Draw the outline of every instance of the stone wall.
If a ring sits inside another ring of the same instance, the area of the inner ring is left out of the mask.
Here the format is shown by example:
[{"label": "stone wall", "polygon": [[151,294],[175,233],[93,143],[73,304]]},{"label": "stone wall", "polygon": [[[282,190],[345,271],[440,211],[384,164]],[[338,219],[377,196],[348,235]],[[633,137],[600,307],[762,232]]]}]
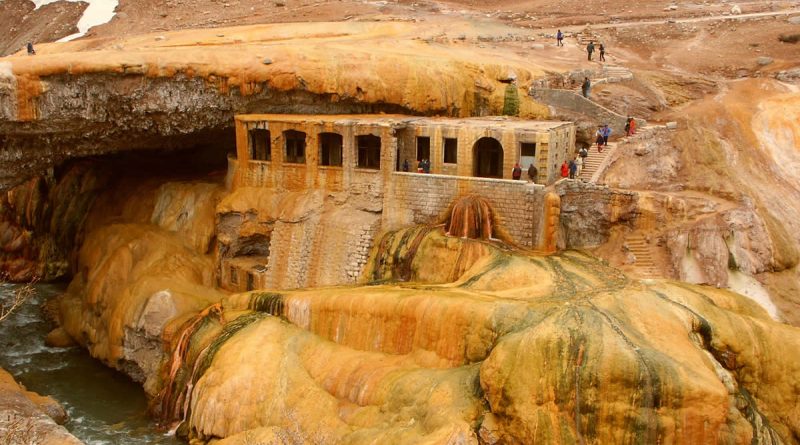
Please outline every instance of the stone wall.
[{"label": "stone wall", "polygon": [[[430,137],[430,151],[431,173],[466,176],[475,176],[475,145],[481,138],[492,138],[499,142],[503,150],[502,178],[511,180],[514,164],[520,160],[522,142],[536,144],[536,165],[539,172],[536,182],[542,184],[550,184],[559,177],[559,169],[562,162],[575,154],[575,127],[571,124],[558,125],[550,128],[526,131],[515,131],[503,128],[500,124],[504,121],[499,121],[496,128],[486,124],[466,126],[461,123],[437,123],[429,122],[424,125],[418,125],[397,132],[399,165],[408,159],[410,166],[409,172],[417,172],[417,137]],[[457,146],[456,163],[444,163],[444,138],[455,139]],[[523,165],[523,170],[527,170],[528,165]]]},{"label": "stone wall", "polygon": [[397,172],[393,174],[384,197],[382,226],[384,230],[391,230],[415,224],[429,224],[443,220],[450,205],[454,199],[462,195],[475,194],[485,197],[491,202],[499,217],[501,228],[507,232],[515,242],[524,247],[533,247],[539,242],[542,206],[545,191],[544,186],[520,181],[427,174]]},{"label": "stone wall", "polygon": [[595,247],[606,243],[609,239],[613,227],[622,225],[632,228],[639,214],[638,201],[638,196],[636,192],[620,190],[581,181],[565,179],[555,184],[555,191],[560,197],[560,233],[559,248],[573,249]]},{"label": "stone wall", "polygon": [[[623,116],[592,101],[573,91],[567,90],[557,89],[536,88],[530,90],[530,95],[536,100],[547,104],[556,108],[559,108],[590,117],[598,123],[607,123],[612,129],[614,135],[623,135],[627,117]],[[642,128],[647,122],[641,119],[636,119],[638,128]]]}]

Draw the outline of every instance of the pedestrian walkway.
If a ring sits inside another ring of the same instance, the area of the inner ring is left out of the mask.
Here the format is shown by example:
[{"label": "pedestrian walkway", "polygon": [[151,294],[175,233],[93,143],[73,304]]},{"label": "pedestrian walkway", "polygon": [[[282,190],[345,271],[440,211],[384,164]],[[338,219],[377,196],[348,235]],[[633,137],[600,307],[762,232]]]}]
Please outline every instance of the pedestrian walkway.
[{"label": "pedestrian walkway", "polygon": [[583,169],[578,179],[587,182],[595,183],[606,166],[607,161],[612,153],[614,152],[617,146],[617,142],[609,142],[608,146],[604,147],[602,152],[598,153],[596,145],[593,145],[589,150],[589,155],[584,160]]},{"label": "pedestrian walkway", "polygon": [[651,246],[645,238],[639,234],[632,234],[626,238],[626,243],[628,250],[634,257],[634,262],[633,264],[636,275],[642,278],[656,278],[661,277],[661,274],[656,266]]}]

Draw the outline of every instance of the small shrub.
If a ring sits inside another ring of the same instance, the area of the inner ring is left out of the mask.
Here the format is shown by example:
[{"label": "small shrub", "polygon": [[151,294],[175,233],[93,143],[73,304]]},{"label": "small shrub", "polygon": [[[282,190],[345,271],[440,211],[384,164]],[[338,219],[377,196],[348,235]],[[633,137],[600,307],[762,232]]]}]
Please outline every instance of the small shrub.
[{"label": "small shrub", "polygon": [[35,420],[24,417],[20,417],[15,414],[12,414],[0,421],[0,445],[38,445],[42,442],[42,438],[36,427]]},{"label": "small shrub", "polygon": [[[34,279],[34,280],[14,290],[8,301],[4,301],[0,300],[0,321],[4,320],[36,293],[35,283],[38,280]],[[0,276],[0,282],[5,282],[8,278],[4,276]]]}]

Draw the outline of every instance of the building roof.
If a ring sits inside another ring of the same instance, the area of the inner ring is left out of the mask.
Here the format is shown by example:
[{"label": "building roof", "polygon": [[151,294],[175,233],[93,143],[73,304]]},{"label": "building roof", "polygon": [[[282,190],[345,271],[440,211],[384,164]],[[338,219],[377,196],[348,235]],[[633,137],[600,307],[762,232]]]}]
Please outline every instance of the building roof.
[{"label": "building roof", "polygon": [[293,123],[309,125],[331,123],[335,125],[380,126],[388,126],[396,128],[402,128],[410,126],[425,126],[472,127],[476,126],[489,127],[500,130],[522,131],[527,130],[545,131],[567,125],[573,125],[573,122],[559,121],[536,121],[504,116],[479,117],[463,118],[429,117],[387,114],[316,115],[282,114],[242,114],[234,116],[236,120],[243,122],[272,122]]}]

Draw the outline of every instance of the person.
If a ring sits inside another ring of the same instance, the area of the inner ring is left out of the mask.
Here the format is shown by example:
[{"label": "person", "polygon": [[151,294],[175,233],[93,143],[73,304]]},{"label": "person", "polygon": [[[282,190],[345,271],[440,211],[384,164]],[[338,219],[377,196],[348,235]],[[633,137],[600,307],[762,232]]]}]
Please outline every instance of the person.
[{"label": "person", "polygon": [[588,60],[590,61],[592,60],[592,56],[595,49],[595,47],[593,41],[590,41],[586,48],[588,55]]},{"label": "person", "polygon": [[36,55],[32,42],[28,42],[27,45],[27,51],[28,55]]},{"label": "person", "polygon": [[603,145],[606,146],[608,145],[608,140],[612,132],[611,128],[606,123],[601,130],[601,133],[603,137]]},{"label": "person", "polygon": [[580,148],[579,153],[579,155],[584,161],[587,156],[588,158],[588,151],[586,147],[584,146]]},{"label": "person", "polygon": [[563,161],[561,168],[561,177],[563,178],[567,178],[569,175],[569,168],[566,161]]},{"label": "person", "polygon": [[531,163],[528,169],[528,177],[531,182],[535,183],[538,175],[538,171],[536,167],[535,167],[533,163]]},{"label": "person", "polygon": [[515,164],[512,170],[512,179],[514,180],[518,180],[521,178],[522,170],[519,164],[520,163],[515,163]]},{"label": "person", "polygon": [[635,134],[636,122],[634,118],[630,117],[629,118],[629,127],[628,136],[631,136]]},{"label": "person", "polygon": [[410,167],[408,159],[405,159],[402,165],[402,171],[405,172],[409,172]]},{"label": "person", "polygon": [[424,159],[420,159],[418,162],[417,172],[419,173],[423,173],[424,171]]},{"label": "person", "polygon": [[602,152],[603,145],[604,143],[604,139],[602,133],[602,126],[598,126],[598,129],[595,134],[596,138],[596,142],[598,149],[598,153]]},{"label": "person", "polygon": [[599,61],[605,61],[605,56],[604,58],[605,50],[604,44],[600,43],[599,46]]},{"label": "person", "polygon": [[630,136],[630,125],[631,119],[632,118],[628,117],[624,128],[626,135],[626,136]]},{"label": "person", "polygon": [[563,43],[563,38],[564,36],[561,30],[559,29],[557,32],[556,36],[557,42],[557,46],[564,46]]},{"label": "person", "polygon": [[585,78],[581,86],[583,98],[584,97],[588,99],[590,94],[591,83],[588,77],[585,77]]},{"label": "person", "polygon": [[583,158],[580,154],[575,158],[575,162],[577,169],[575,177],[580,177],[583,167]]},{"label": "person", "polygon": [[570,179],[575,179],[577,170],[577,165],[575,161],[576,160],[571,159],[569,162],[568,166],[569,176]]},{"label": "person", "polygon": [[430,173],[431,169],[431,164],[429,159],[425,158],[424,160],[423,158],[423,170],[426,174]]}]

